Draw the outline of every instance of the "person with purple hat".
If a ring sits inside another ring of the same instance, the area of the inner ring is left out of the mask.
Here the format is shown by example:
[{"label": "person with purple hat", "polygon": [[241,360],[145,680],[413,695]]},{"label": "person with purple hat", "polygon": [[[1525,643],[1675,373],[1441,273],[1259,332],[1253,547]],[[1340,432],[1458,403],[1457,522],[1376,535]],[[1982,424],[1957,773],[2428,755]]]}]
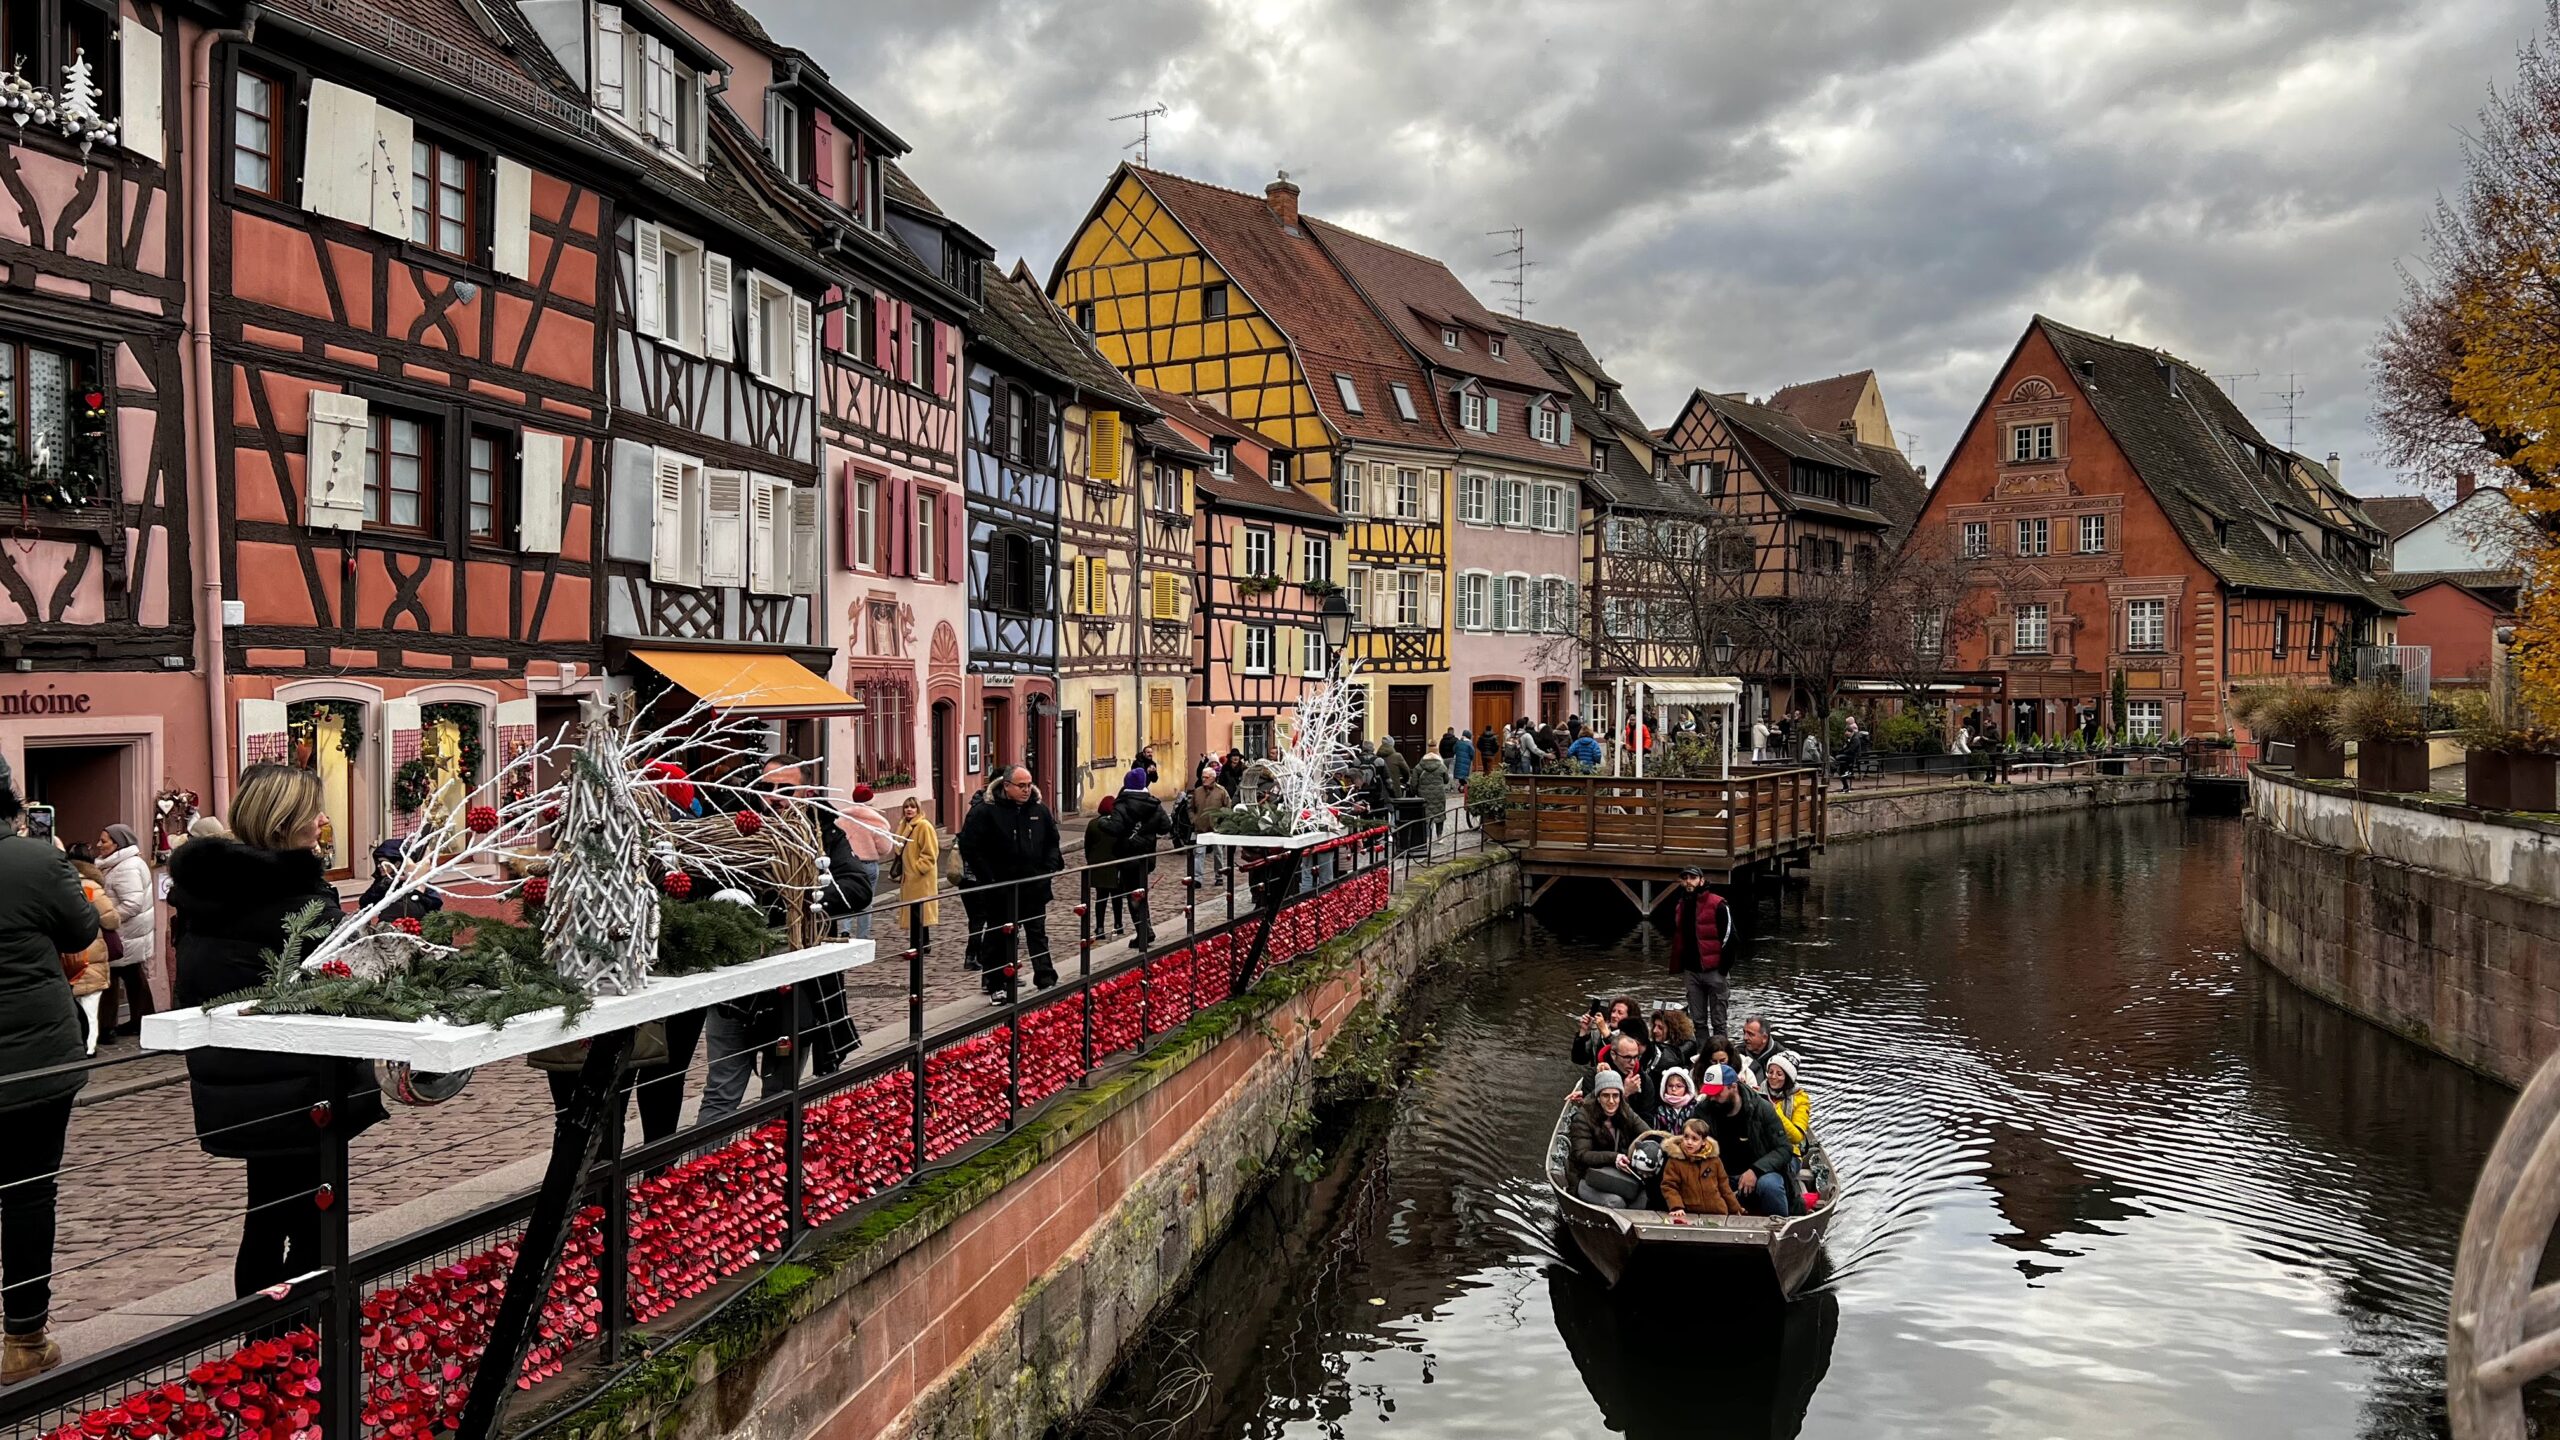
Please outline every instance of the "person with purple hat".
[{"label": "person with purple hat", "polygon": [[1766,1097],[1744,1084],[1731,1065],[1705,1066],[1699,1077],[1699,1114],[1707,1121],[1736,1192],[1753,1214],[1783,1217],[1793,1213],[1794,1143],[1777,1111]]},{"label": "person with purple hat", "polygon": [[1121,887],[1129,896],[1136,948],[1141,951],[1152,949],[1155,939],[1147,891],[1154,866],[1157,840],[1171,833],[1171,826],[1162,803],[1149,791],[1150,777],[1146,768],[1133,767],[1125,774],[1123,788],[1113,800],[1114,850],[1120,861]]}]

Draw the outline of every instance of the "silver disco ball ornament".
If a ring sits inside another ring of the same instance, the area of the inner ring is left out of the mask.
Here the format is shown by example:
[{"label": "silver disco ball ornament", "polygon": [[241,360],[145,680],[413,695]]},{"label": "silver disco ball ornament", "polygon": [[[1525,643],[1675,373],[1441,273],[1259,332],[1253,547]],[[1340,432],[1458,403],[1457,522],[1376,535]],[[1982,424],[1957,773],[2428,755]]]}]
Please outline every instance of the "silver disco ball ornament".
[{"label": "silver disco ball ornament", "polygon": [[449,1101],[463,1091],[474,1072],[470,1069],[447,1072],[417,1071],[405,1062],[393,1062],[387,1066],[383,1086],[385,1095],[397,1104],[418,1107],[430,1107]]}]

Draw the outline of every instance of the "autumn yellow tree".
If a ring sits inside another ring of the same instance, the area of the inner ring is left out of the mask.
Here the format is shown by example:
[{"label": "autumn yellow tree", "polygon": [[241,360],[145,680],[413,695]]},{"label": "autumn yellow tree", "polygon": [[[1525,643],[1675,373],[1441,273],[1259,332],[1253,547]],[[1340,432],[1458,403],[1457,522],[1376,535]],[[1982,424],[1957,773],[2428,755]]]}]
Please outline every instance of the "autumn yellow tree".
[{"label": "autumn yellow tree", "polygon": [[2521,698],[2546,724],[2560,723],[2560,0],[2547,0],[2543,34],[2520,53],[2516,81],[2483,106],[2478,129],[2464,141],[2465,179],[2459,191],[2440,199],[2417,267],[2405,272],[2402,303],[2375,348],[2377,423],[2388,458],[2422,479],[2447,487],[2458,474],[2496,468],[2534,529],[2513,558],[2524,574],[2515,655]]}]

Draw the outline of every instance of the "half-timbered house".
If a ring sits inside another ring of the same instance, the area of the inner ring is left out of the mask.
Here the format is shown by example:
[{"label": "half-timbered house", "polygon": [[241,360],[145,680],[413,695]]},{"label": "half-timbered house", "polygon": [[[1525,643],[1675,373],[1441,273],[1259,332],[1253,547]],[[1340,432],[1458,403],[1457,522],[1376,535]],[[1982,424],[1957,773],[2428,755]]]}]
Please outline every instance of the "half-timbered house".
[{"label": "half-timbered house", "polygon": [[0,27],[6,85],[52,102],[25,106],[0,155],[0,272],[0,521],[11,537],[0,549],[0,747],[28,801],[55,806],[62,833],[84,839],[111,821],[145,827],[162,790],[210,793],[215,773],[206,737],[215,727],[199,662],[202,645],[219,643],[219,595],[199,592],[220,559],[191,547],[209,538],[210,493],[189,488],[188,407],[201,397],[200,352],[182,347],[182,329],[202,322],[183,300],[205,289],[183,264],[203,254],[186,243],[187,178],[177,170],[182,96],[200,32],[170,5],[44,0],[10,6]]},{"label": "half-timbered house", "polygon": [[964,771],[978,783],[1010,764],[1026,764],[1049,796],[1059,794],[1057,677],[1060,645],[1059,536],[1065,412],[1076,386],[1052,357],[1047,304],[1019,262],[1011,273],[988,274],[966,344],[964,488],[968,523],[969,598],[968,661],[977,723],[967,738]]},{"label": "half-timbered house", "polygon": [[[1668,471],[1653,434],[1576,331],[1514,319],[1511,334],[1567,389],[1576,427],[1590,447],[1590,469],[1583,478],[1574,634],[1583,656],[1581,714],[1593,718],[1611,713],[1610,687],[1623,678],[1709,674],[1711,655],[1690,627],[1619,624],[1614,633],[1600,627],[1601,616],[1649,615],[1679,609],[1678,596],[1692,590],[1694,582],[1678,574],[1678,546],[1668,538],[1680,530],[1699,531],[1710,518],[1705,499]],[[1612,550],[1603,543],[1609,533],[1628,534],[1630,526],[1663,539],[1660,544]]]},{"label": "half-timbered house", "polygon": [[1576,430],[1569,393],[1514,336],[1512,322],[1488,309],[1439,261],[1310,217],[1305,223],[1424,372],[1432,401],[1458,453],[1448,521],[1452,721],[1477,733],[1524,716],[1560,726],[1575,703],[1580,655],[1574,631],[1580,485],[1590,463],[1589,438]]},{"label": "half-timbered house", "polygon": [[1431,386],[1404,344],[1367,304],[1299,215],[1299,188],[1283,176],[1256,196],[1125,164],[1112,177],[1052,269],[1050,292],[1111,360],[1140,384],[1213,402],[1235,423],[1250,425],[1285,451],[1294,482],[1309,486],[1345,518],[1343,580],[1369,602],[1356,608],[1351,648],[1362,664],[1367,734],[1388,733],[1416,755],[1453,720],[1446,604],[1449,572],[1445,510],[1456,453]]},{"label": "half-timbered house", "polygon": [[2376,575],[2386,536],[2323,465],[2270,443],[2207,375],[2170,353],[2081,331],[2038,315],[2027,327],[1988,389],[1928,499],[1913,541],[1945,546],[1979,564],[1989,623],[1949,636],[1949,670],[1987,677],[1965,701],[2005,734],[2051,736],[2072,729],[2082,711],[2110,711],[2116,675],[2124,678],[2128,729],[2142,735],[2224,729],[2230,689],[2259,679],[2327,676],[2339,645],[2390,643],[2401,607]]},{"label": "half-timbered house", "polygon": [[1158,417],[1135,427],[1135,467],[1130,486],[1136,512],[1137,591],[1132,611],[1134,680],[1143,715],[1142,743],[1158,762],[1168,794],[1177,792],[1196,772],[1205,753],[1193,735],[1189,715],[1197,519],[1196,476],[1213,458]]},{"label": "half-timbered house", "polygon": [[1260,431],[1229,419],[1201,400],[1150,390],[1146,397],[1166,414],[1162,426],[1200,458],[1192,472],[1197,500],[1197,547],[1189,589],[1193,598],[1187,737],[1193,757],[1220,757],[1231,747],[1256,760],[1281,740],[1280,719],[1293,709],[1307,680],[1325,677],[1332,667],[1321,623],[1325,599],[1340,592],[1342,519],[1323,499],[1291,478],[1290,456]]},{"label": "half-timbered house", "polygon": [[599,122],[446,0],[394,0],[360,9],[319,0],[282,0],[263,8],[254,43],[227,44],[217,86],[209,271],[214,433],[225,600],[233,604],[223,659],[240,764],[285,759],[318,771],[327,801],[326,847],[339,877],[358,879],[363,853],[487,779],[537,733],[541,702],[597,667],[595,497],[608,414],[599,363],[606,184],[634,173],[612,159]]}]

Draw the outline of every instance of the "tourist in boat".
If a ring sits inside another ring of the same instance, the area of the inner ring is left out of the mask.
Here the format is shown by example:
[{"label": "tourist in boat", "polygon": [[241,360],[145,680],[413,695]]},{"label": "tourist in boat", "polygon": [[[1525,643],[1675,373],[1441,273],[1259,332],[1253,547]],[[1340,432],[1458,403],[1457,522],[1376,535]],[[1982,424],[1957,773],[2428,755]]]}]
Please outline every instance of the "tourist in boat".
[{"label": "tourist in boat", "polygon": [[1614,1071],[1602,1070],[1597,1077],[1590,1098],[1578,1101],[1569,1129],[1569,1174],[1576,1196],[1586,1203],[1619,1209],[1640,1207],[1646,1198],[1644,1185],[1634,1174],[1627,1153],[1644,1129],[1627,1105],[1623,1082]]},{"label": "tourist in boat", "polygon": [[1752,1214],[1784,1217],[1792,1212],[1790,1177],[1795,1167],[1793,1144],[1781,1119],[1766,1097],[1751,1089],[1728,1067],[1713,1067],[1700,1077],[1699,1088],[1704,1100],[1703,1111],[1735,1190]]},{"label": "tourist in boat", "polygon": [[1730,905],[1706,886],[1704,870],[1692,865],[1681,870],[1673,907],[1673,943],[1670,970],[1684,977],[1687,991],[1686,1003],[1693,1024],[1703,1026],[1711,1033],[1722,1033],[1726,1028],[1730,987],[1725,950],[1734,938],[1735,922]]},{"label": "tourist in boat", "polygon": [[1640,1107],[1652,1128],[1676,1132],[1700,1110],[1701,1100],[1688,1070],[1676,1065],[1663,1067],[1656,1081],[1649,1107]]},{"label": "tourist in boat", "polygon": [[1678,1136],[1665,1143],[1666,1164],[1659,1184],[1663,1206],[1674,1223],[1684,1223],[1688,1214],[1736,1216],[1746,1213],[1720,1158],[1720,1151],[1706,1119],[1693,1117],[1685,1121]]},{"label": "tourist in boat", "polygon": [[1588,1069],[1600,1065],[1604,1047],[1617,1034],[1639,1034],[1635,1019],[1636,1003],[1631,997],[1621,996],[1610,1001],[1603,1007],[1586,1012],[1580,1019],[1572,1053],[1575,1065]]},{"label": "tourist in boat", "polygon": [[1762,1089],[1787,1131],[1792,1143],[1796,1160],[1801,1163],[1810,1126],[1810,1098],[1800,1083],[1795,1057],[1791,1053],[1781,1052],[1770,1056],[1762,1069]]},{"label": "tourist in boat", "polygon": [[1787,1049],[1777,1038],[1765,1017],[1757,1014],[1745,1018],[1739,1039],[1731,1057],[1731,1062],[1748,1085],[1756,1089],[1762,1085],[1760,1069],[1770,1057]]},{"label": "tourist in boat", "polygon": [[1711,1035],[1698,1042],[1696,1059],[1698,1072],[1702,1073],[1711,1066],[1722,1065],[1740,1069],[1735,1063],[1736,1046],[1729,1037],[1721,1035]]},{"label": "tourist in boat", "polygon": [[1648,1021],[1652,1063],[1657,1072],[1662,1066],[1679,1065],[1694,1070],[1697,1059],[1697,1042],[1695,1026],[1684,1009],[1666,1007],[1653,1012]]}]

